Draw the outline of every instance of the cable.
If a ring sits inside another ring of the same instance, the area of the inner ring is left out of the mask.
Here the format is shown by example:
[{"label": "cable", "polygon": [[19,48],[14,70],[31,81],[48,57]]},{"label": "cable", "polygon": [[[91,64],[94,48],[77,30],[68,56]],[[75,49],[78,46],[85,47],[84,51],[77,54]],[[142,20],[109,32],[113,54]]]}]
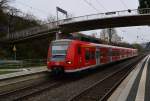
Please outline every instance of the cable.
[{"label": "cable", "polygon": [[22,5],[30,8],[31,9],[33,9],[44,14],[48,14],[46,12],[40,9],[32,7],[22,2],[18,1],[16,2]]},{"label": "cable", "polygon": [[83,1],[85,2],[95,10],[99,13],[99,11],[96,7],[91,4],[93,3],[91,3],[86,0]]},{"label": "cable", "polygon": [[124,7],[128,9],[128,7],[125,3],[124,1],[120,0],[120,1],[123,5]]},{"label": "cable", "polygon": [[97,0],[96,1],[104,10],[109,11],[99,2],[101,1]]}]

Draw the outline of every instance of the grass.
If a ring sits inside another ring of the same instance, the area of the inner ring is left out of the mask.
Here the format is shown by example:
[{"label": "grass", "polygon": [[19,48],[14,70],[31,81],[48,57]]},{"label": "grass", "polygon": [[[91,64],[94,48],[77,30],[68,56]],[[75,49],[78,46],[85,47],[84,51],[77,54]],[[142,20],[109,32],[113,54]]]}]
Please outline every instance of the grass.
[{"label": "grass", "polygon": [[18,71],[0,71],[0,75],[5,74],[16,72]]},{"label": "grass", "polygon": [[22,61],[6,61],[2,62],[4,61],[0,62],[0,69],[15,69],[28,68],[34,67],[45,66],[46,64],[46,60],[26,60]]},{"label": "grass", "polygon": [[42,64],[30,65],[26,64],[24,65],[20,66],[22,65],[0,65],[0,69],[17,69],[26,68],[35,67],[46,66],[46,64]]}]

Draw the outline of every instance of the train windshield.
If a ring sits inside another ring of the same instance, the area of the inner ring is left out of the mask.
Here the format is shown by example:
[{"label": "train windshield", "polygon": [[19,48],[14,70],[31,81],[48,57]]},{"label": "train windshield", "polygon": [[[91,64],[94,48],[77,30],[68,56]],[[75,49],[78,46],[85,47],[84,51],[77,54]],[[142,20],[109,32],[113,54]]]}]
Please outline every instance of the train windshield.
[{"label": "train windshield", "polygon": [[65,60],[65,59],[67,52],[68,44],[66,43],[53,43],[52,46],[51,50],[52,48],[52,54],[51,61],[61,61]]}]

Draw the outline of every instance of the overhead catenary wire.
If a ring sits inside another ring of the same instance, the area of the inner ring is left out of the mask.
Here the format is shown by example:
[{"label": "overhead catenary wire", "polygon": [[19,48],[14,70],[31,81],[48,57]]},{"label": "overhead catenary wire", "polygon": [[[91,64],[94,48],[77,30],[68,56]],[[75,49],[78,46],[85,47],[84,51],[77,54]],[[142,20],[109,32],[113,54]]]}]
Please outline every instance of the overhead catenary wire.
[{"label": "overhead catenary wire", "polygon": [[83,1],[85,2],[96,11],[99,13],[99,10],[94,6],[93,5],[93,4],[86,0]]},{"label": "overhead catenary wire", "polygon": [[127,10],[128,8],[128,7],[124,1],[122,0],[120,0],[120,1]]},{"label": "overhead catenary wire", "polygon": [[101,1],[97,0],[96,1],[100,6],[101,7],[106,11],[108,12],[108,10],[102,5],[103,4],[99,2]]},{"label": "overhead catenary wire", "polygon": [[29,5],[19,1],[16,2],[22,5],[31,9],[33,9],[41,13],[46,14],[48,14],[46,12],[38,8],[33,7]]}]

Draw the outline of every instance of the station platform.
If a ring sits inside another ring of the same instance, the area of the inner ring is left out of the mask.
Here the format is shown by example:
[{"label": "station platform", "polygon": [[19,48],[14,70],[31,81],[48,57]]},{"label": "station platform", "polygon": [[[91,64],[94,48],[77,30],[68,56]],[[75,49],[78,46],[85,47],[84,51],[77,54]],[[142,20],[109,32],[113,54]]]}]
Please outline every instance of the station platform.
[{"label": "station platform", "polygon": [[144,59],[139,62],[138,65],[137,64],[134,70],[132,70],[132,71],[126,78],[119,86],[109,98],[108,101],[150,101],[150,55],[147,55]]},{"label": "station platform", "polygon": [[47,70],[46,66],[42,66],[38,67],[35,67],[31,68],[33,67],[29,68],[25,68],[15,69],[0,69],[0,71],[16,71],[16,72],[5,74],[0,75],[0,80],[7,79],[7,78],[11,78],[15,77],[20,76],[31,74],[40,72],[47,71]]}]

